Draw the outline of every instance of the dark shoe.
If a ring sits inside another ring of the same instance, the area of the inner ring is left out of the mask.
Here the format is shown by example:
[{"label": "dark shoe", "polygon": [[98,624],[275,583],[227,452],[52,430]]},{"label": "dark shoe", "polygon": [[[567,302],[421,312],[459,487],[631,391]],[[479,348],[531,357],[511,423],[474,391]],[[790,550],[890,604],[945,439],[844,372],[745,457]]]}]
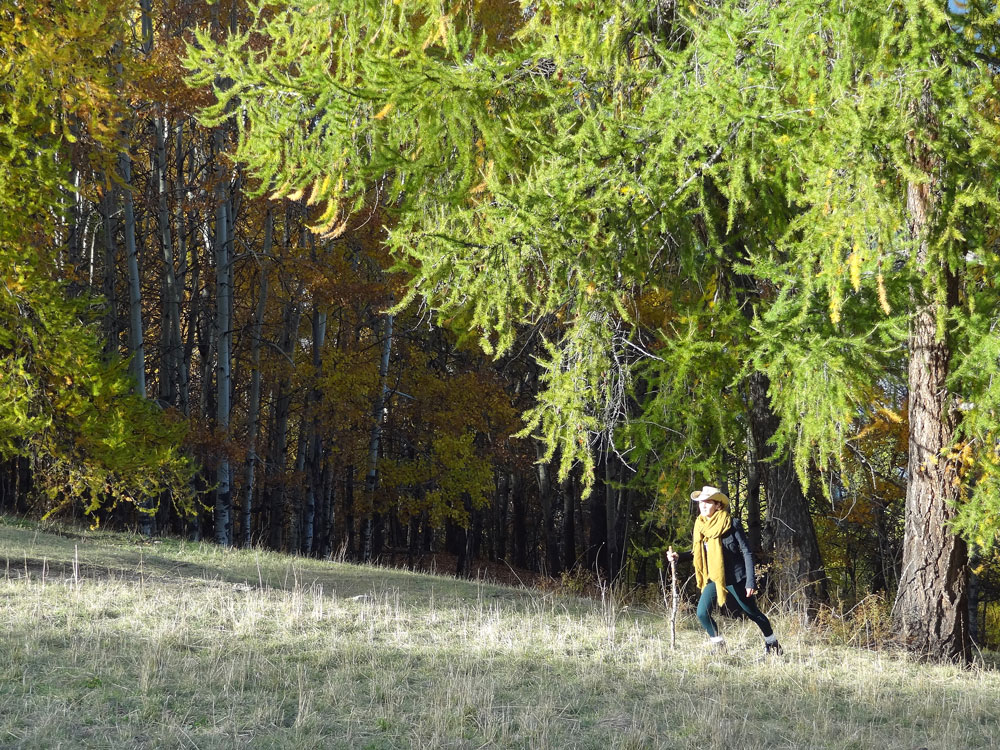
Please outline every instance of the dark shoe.
[{"label": "dark shoe", "polygon": [[709,648],[712,653],[718,655],[723,655],[727,653],[727,648],[725,640],[719,641],[710,642]]},{"label": "dark shoe", "polygon": [[780,656],[783,654],[783,650],[778,642],[774,641],[773,643],[765,643],[765,656]]}]

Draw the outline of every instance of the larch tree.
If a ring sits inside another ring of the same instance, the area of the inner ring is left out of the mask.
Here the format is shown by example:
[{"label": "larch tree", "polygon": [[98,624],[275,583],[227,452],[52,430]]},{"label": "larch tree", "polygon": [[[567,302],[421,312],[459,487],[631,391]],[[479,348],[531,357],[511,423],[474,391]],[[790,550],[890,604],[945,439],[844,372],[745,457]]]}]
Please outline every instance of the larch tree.
[{"label": "larch tree", "polygon": [[[990,342],[996,300],[990,279],[996,258],[991,249],[998,217],[996,89],[989,54],[997,31],[995,6],[972,3],[955,13],[924,2],[859,3],[846,7],[836,4],[758,3],[725,5],[718,13],[717,48],[731,95],[752,103],[757,115],[744,123],[756,146],[747,158],[746,182],[750,191],[780,175],[795,218],[750,260],[751,274],[775,287],[775,301],[758,316],[755,366],[771,378],[770,396],[782,420],[775,441],[792,447],[803,483],[809,480],[811,459],[823,467],[839,460],[854,424],[873,402],[873,393],[895,370],[890,361],[908,358],[909,444],[903,561],[894,613],[901,641],[914,652],[934,658],[969,659],[966,542],[955,533],[964,518],[987,522],[995,489],[985,483],[996,444],[988,413],[995,406],[978,377],[997,368],[997,358],[966,360],[972,341]],[[734,101],[720,97],[713,103],[715,112]]]},{"label": "larch tree", "polygon": [[[457,317],[497,357],[511,350],[519,325],[539,325],[549,331],[541,359],[540,400],[529,410],[524,434],[537,433],[544,442],[541,465],[557,460],[557,484],[564,484],[574,463],[581,463],[586,496],[598,471],[596,457],[632,452],[636,434],[614,433],[645,408],[645,454],[661,466],[678,467],[650,442],[679,442],[680,473],[718,474],[725,444],[744,431],[731,414],[742,407],[732,395],[748,323],[736,310],[738,297],[727,291],[720,306],[708,289],[727,289],[721,279],[747,258],[726,253],[704,183],[722,152],[745,146],[727,117],[706,126],[683,84],[700,63],[693,28],[675,12],[619,3],[525,8],[519,42],[489,35],[472,12],[442,9],[433,3],[275,3],[260,7],[258,27],[219,44],[203,33],[188,55],[194,83],[232,82],[206,114],[206,123],[220,123],[234,104],[241,114],[241,157],[276,197],[304,198],[319,208],[313,230],[336,238],[373,191],[380,194],[396,218],[388,242],[414,281],[400,308],[418,295],[430,299],[443,317]],[[812,578],[820,575],[812,522],[803,506],[795,516],[775,518],[776,538],[787,538]],[[670,296],[666,317],[644,333],[637,320],[646,294]],[[661,365],[646,368],[656,386],[634,390],[634,366],[651,360]],[[252,56],[244,53],[251,39],[267,41]],[[776,486],[773,497],[789,496]]]},{"label": "larch tree", "polygon": [[[718,472],[725,444],[744,434],[733,393],[749,377],[749,420],[760,410],[757,452],[790,462],[801,486],[794,515],[784,515],[777,494],[768,496],[770,517],[803,519],[786,538],[812,576],[815,541],[804,498],[814,472],[837,462],[856,422],[867,418],[876,390],[906,356],[910,414],[904,563],[894,612],[902,641],[915,652],[936,658],[967,659],[969,652],[965,602],[966,548],[956,529],[985,547],[996,541],[997,471],[995,284],[997,98],[992,68],[997,9],[991,4],[970,2],[954,12],[922,0],[853,4],[757,1],[653,4],[622,1],[526,4],[515,38],[489,39],[473,12],[424,0],[281,1],[258,8],[258,27],[218,44],[203,34],[187,58],[195,82],[233,81],[205,116],[218,123],[235,104],[241,129],[239,154],[275,196],[306,197],[317,210],[314,231],[336,237],[375,190],[396,215],[388,243],[413,280],[407,300],[423,295],[445,316],[459,316],[490,353],[508,352],[522,324],[548,325],[539,400],[527,413],[528,431],[542,436],[563,480],[579,461],[589,488],[601,448],[657,456],[652,429],[620,432],[641,410],[688,471]],[[663,320],[653,336],[638,323],[651,302]]]}]

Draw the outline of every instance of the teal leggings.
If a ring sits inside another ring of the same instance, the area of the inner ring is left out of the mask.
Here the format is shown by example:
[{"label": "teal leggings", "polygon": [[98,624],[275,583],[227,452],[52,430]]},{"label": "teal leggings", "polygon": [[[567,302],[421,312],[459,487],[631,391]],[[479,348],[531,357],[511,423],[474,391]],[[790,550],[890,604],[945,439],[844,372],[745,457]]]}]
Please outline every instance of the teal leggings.
[{"label": "teal leggings", "polygon": [[[746,596],[745,587],[739,588],[733,585],[727,585],[726,589],[735,599],[741,608],[746,614],[760,629],[766,638],[774,633],[767,617],[759,610],[754,599]],[[715,581],[710,581],[702,591],[697,610],[697,616],[700,622],[710,637],[716,637],[718,633],[717,625],[711,615],[712,609],[717,599],[717,590]]]}]

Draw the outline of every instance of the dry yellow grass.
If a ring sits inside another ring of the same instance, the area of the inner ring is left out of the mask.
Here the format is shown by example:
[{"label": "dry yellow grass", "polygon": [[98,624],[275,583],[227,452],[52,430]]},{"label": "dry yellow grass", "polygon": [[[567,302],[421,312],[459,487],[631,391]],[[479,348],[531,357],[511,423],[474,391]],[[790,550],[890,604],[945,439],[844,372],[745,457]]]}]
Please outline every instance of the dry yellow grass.
[{"label": "dry yellow grass", "polygon": [[727,621],[730,655],[710,656],[693,620],[680,623],[677,651],[669,650],[668,626],[661,613],[417,574],[171,541],[153,544],[122,535],[82,533],[74,537],[0,523],[0,748],[805,748],[990,748],[1000,743],[1000,673],[982,666],[967,670],[919,665],[902,656],[829,646],[814,634],[777,619],[788,654],[784,659],[763,661],[755,628]]}]

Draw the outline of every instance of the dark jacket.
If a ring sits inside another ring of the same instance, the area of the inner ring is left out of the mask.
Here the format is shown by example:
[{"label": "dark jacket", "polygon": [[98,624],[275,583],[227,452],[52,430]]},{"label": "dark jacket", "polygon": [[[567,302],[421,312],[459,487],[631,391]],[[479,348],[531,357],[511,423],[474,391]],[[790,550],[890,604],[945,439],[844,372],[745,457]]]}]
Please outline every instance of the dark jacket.
[{"label": "dark jacket", "polygon": [[[751,548],[739,519],[732,517],[732,528],[720,538],[722,546],[725,575],[727,585],[737,585],[743,588],[756,589],[754,564]],[[679,561],[690,561],[693,557],[693,552],[689,551],[679,554]]]}]

